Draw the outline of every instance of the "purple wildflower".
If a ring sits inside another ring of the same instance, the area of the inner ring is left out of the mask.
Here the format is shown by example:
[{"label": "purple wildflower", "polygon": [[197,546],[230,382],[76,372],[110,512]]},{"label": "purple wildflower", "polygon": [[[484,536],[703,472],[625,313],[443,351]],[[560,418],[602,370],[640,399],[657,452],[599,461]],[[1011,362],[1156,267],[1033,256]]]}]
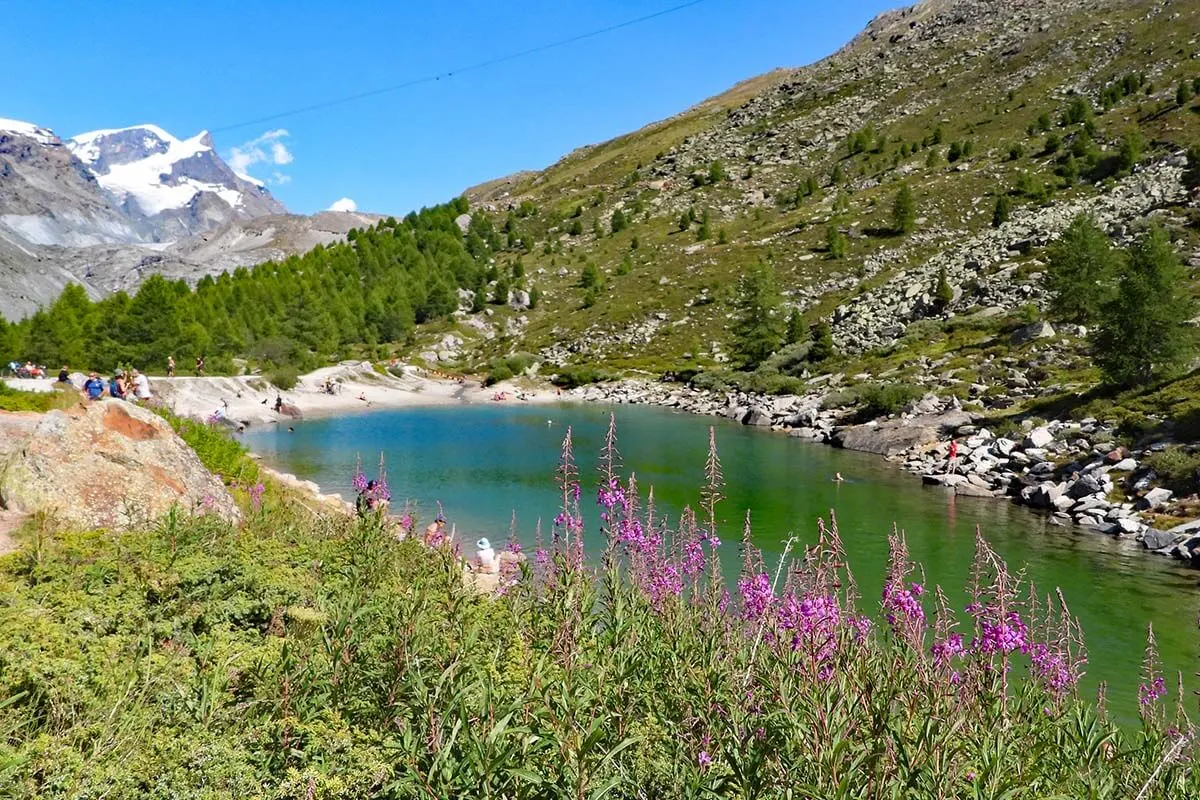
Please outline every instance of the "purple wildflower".
[{"label": "purple wildflower", "polygon": [[265,492],[265,487],[262,482],[258,482],[250,490],[250,497],[252,508],[257,511],[261,508],[262,504],[263,496]]},{"label": "purple wildflower", "polygon": [[742,597],[744,615],[749,620],[757,620],[765,616],[770,609],[774,601],[773,591],[769,575],[764,572],[760,572],[738,582],[738,587]]}]

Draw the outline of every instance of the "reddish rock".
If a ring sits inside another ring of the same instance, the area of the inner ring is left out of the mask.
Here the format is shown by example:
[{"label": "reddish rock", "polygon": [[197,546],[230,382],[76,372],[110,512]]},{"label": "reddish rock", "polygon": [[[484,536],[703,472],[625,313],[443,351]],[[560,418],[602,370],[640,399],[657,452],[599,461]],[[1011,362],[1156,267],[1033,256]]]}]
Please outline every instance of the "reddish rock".
[{"label": "reddish rock", "polygon": [[221,481],[205,469],[192,449],[178,437],[166,421],[144,408],[119,400],[106,399],[78,405],[64,411],[52,411],[33,419],[0,415],[0,433],[15,433],[0,453],[0,506],[21,513],[46,512],[73,526],[83,528],[116,528],[146,524],[177,506],[186,513],[215,514],[232,521],[238,518],[237,506]]}]

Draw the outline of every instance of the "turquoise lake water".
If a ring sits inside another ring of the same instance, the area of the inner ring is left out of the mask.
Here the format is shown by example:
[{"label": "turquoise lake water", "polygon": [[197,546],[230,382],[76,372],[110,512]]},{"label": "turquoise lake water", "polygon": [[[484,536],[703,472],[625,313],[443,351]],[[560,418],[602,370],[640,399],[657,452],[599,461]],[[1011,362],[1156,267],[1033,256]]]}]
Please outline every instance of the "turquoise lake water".
[{"label": "turquoise lake water", "polygon": [[[270,465],[315,482],[352,500],[351,482],[358,457],[371,477],[383,453],[396,510],[410,499],[427,521],[441,508],[463,539],[506,540],[514,513],[519,537],[530,546],[539,519],[547,532],[560,504],[554,478],[563,437],[571,426],[590,530],[595,532],[595,469],[610,414],[615,412],[624,473],[634,472],[643,493],[652,485],[659,510],[675,518],[685,505],[698,506],[710,425],[714,426],[727,486],[719,512],[726,575],[736,575],[739,565],[738,543],[746,510],[751,509],[755,542],[773,568],[789,534],[808,544],[816,540],[816,521],[834,510],[865,605],[878,601],[888,554],[886,538],[894,523],[906,532],[912,557],[925,567],[928,582],[941,584],[952,599],[962,599],[978,527],[1013,570],[1024,568],[1044,595],[1059,586],[1083,625],[1089,650],[1088,686],[1107,680],[1113,712],[1128,720],[1135,712],[1136,689],[1147,624],[1153,622],[1169,675],[1180,669],[1189,677],[1200,668],[1200,633],[1195,625],[1200,608],[1199,574],[1096,534],[1049,525],[1044,518],[1005,501],[958,497],[922,483],[880,458],[802,442],[717,419],[647,407],[566,405],[558,406],[459,406],[372,412],[296,423],[294,433],[274,427],[249,431],[244,441]],[[603,543],[591,540],[589,550],[598,554]],[[839,471],[846,481],[838,485],[831,478]]]}]

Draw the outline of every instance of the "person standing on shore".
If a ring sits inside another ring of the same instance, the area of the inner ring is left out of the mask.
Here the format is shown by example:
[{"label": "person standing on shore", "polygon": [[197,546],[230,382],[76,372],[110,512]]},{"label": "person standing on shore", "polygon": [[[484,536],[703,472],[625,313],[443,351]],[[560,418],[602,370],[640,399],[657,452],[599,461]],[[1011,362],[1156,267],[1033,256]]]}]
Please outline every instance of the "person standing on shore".
[{"label": "person standing on shore", "polygon": [[953,474],[956,472],[958,459],[958,447],[957,440],[951,440],[949,446],[947,464],[948,462],[947,474]]},{"label": "person standing on shore", "polygon": [[173,355],[169,355],[167,362],[167,377],[171,378],[175,377],[176,363]]},{"label": "person standing on shore", "polygon": [[203,355],[196,357],[195,368],[196,372],[198,376],[203,377],[205,368],[205,359]]}]

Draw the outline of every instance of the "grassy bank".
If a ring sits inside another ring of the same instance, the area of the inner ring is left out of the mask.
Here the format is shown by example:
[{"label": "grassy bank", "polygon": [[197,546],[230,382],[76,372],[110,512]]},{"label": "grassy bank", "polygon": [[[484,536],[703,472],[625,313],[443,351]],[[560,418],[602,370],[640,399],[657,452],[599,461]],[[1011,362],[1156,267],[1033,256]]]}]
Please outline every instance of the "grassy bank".
[{"label": "grassy bank", "polygon": [[[667,527],[608,460],[600,466],[605,529],[583,531],[578,507],[584,498],[567,444],[560,478],[564,502],[552,532],[500,598],[468,593],[453,553],[391,538],[375,522],[318,516],[278,491],[247,497],[245,525],[236,529],[212,518],[170,515],[148,531],[68,532],[37,525],[23,532],[20,549],[0,562],[0,794],[14,798],[655,797],[1135,797],[1187,797],[1200,792],[1190,699],[1177,697],[1150,648],[1141,696],[1141,729],[1123,732],[1105,718],[1105,708],[1074,693],[1084,656],[1079,630],[1059,598],[1042,600],[980,540],[969,607],[957,615],[907,558],[902,538],[895,537],[884,598],[858,598],[833,521],[804,556],[764,565],[745,533],[745,566],[735,582],[720,574],[714,551],[735,546],[736,532],[712,529],[722,483],[714,454],[704,509]],[[240,470],[237,457],[210,447],[206,460]],[[593,555],[608,548],[599,574],[585,566],[584,538]]]}]

